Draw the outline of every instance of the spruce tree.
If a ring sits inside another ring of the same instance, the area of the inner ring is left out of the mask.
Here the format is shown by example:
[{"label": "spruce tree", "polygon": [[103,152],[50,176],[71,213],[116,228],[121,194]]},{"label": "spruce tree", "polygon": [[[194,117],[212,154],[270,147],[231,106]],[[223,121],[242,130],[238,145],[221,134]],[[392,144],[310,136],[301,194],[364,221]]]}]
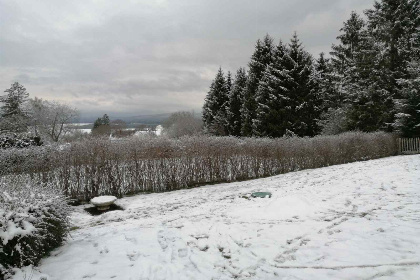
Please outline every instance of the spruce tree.
[{"label": "spruce tree", "polygon": [[28,99],[29,94],[27,92],[25,87],[17,82],[16,82],[11,85],[10,89],[5,89],[6,95],[0,97],[0,102],[5,103],[1,107],[1,116],[4,117],[15,116],[13,115],[27,116],[27,113],[24,108],[24,104]]},{"label": "spruce tree", "polygon": [[420,137],[420,60],[416,60],[408,65],[408,71],[410,75],[409,79],[403,79],[398,81],[402,87],[402,93],[404,98],[397,101],[397,106],[398,112],[395,116],[396,120],[394,123],[394,127],[399,134],[404,137]]},{"label": "spruce tree", "polygon": [[346,117],[346,129],[351,130],[374,131],[381,129],[388,130],[392,119],[393,103],[391,94],[384,84],[386,80],[386,75],[381,74],[381,46],[371,34],[362,18],[353,11],[349,20],[344,23],[341,35],[337,37],[341,42],[338,46],[333,45],[332,60],[337,79],[337,88],[344,101],[343,107]]},{"label": "spruce tree", "polygon": [[23,132],[27,130],[29,119],[29,114],[25,108],[25,104],[27,103],[29,94],[27,92],[25,87],[17,82],[16,82],[11,85],[12,86],[4,91],[8,94],[0,97],[0,102],[4,103],[1,107],[0,122],[0,130],[16,132]]},{"label": "spruce tree", "polygon": [[310,54],[304,50],[295,33],[288,47],[284,46],[281,41],[276,49],[273,62],[267,68],[259,85],[256,99],[258,103],[257,112],[257,116],[253,123],[254,134],[261,136],[279,137],[288,134],[292,134],[300,136],[314,136],[318,131],[318,127],[316,123],[319,118],[320,112],[320,101],[316,87],[316,82],[313,76],[314,70],[312,63],[312,58]]},{"label": "spruce tree", "polygon": [[420,25],[420,5],[418,0],[383,0],[374,2],[374,8],[365,12],[368,18],[368,28],[376,42],[382,44],[381,70],[380,74],[386,76],[383,86],[393,97],[397,99],[402,97],[401,88],[397,80],[405,79],[409,77],[408,66],[413,59],[414,51],[420,47],[420,43],[418,36]]},{"label": "spruce tree", "polygon": [[290,128],[291,123],[290,121],[292,113],[292,101],[286,88],[287,80],[283,79],[290,72],[283,64],[284,56],[287,51],[285,45],[280,41],[274,52],[273,58],[273,62],[267,66],[259,85],[256,95],[257,107],[256,112],[256,116],[253,122],[253,135],[260,136],[280,137],[284,135],[287,128]]},{"label": "spruce tree", "polygon": [[322,111],[325,112],[329,109],[335,109],[341,107],[343,103],[343,97],[337,89],[335,80],[336,81],[333,70],[333,67],[330,59],[326,58],[323,52],[318,56],[320,57],[316,60],[315,67],[315,77],[320,97],[322,100]]},{"label": "spruce tree", "polygon": [[226,80],[223,72],[220,67],[215,78],[211,84],[210,89],[206,97],[205,102],[203,106],[203,121],[205,130],[209,133],[215,135],[228,135],[227,126],[227,114],[226,109],[228,105],[228,88]]},{"label": "spruce tree", "polygon": [[347,69],[351,67],[351,63],[355,53],[358,49],[363,35],[362,35],[365,24],[364,20],[354,11],[351,14],[349,19],[345,23],[344,21],[344,26],[340,30],[341,34],[336,38],[340,41],[338,45],[332,45],[332,51],[330,52],[332,65],[336,73],[340,78],[344,77]]},{"label": "spruce tree", "polygon": [[401,116],[405,114],[404,111],[406,106],[402,106],[408,99],[413,100],[409,96],[406,85],[414,82],[415,78],[409,71],[411,64],[418,59],[418,51],[420,47],[420,40],[419,35],[420,31],[420,2],[416,0],[384,0],[375,2],[374,8],[366,11],[368,19],[368,29],[372,37],[376,43],[381,46],[380,51],[381,56],[378,62],[377,77],[380,81],[379,87],[388,92],[388,98],[392,99],[391,105],[386,108],[388,115],[386,122],[388,125],[388,131],[392,128],[402,131],[399,127],[401,123]]},{"label": "spruce tree", "polygon": [[296,32],[292,38],[289,47],[288,55],[284,56],[292,58],[293,63],[293,67],[290,74],[294,81],[294,85],[290,87],[291,96],[295,101],[295,105],[294,112],[295,116],[291,131],[295,134],[301,136],[315,136],[320,131],[317,123],[320,117],[321,111],[321,106],[319,94],[316,89],[317,87],[314,75],[314,68],[312,56],[308,52],[303,49],[302,45],[298,39]]},{"label": "spruce tree", "polygon": [[226,90],[229,94],[232,88],[232,75],[230,71],[229,70],[226,76]]},{"label": "spruce tree", "polygon": [[316,60],[314,73],[315,85],[314,91],[318,93],[319,97],[322,101],[320,104],[321,115],[318,124],[320,126],[322,134],[338,134],[344,132],[346,128],[346,120],[343,108],[344,104],[343,96],[337,86],[337,80],[331,60],[325,57],[324,53],[320,53],[319,58]]},{"label": "spruce tree", "polygon": [[347,128],[350,130],[359,130],[368,132],[372,131],[381,130],[389,131],[392,118],[394,104],[390,92],[383,86],[384,82],[383,77],[380,72],[380,55],[381,51],[379,46],[366,30],[364,30],[362,39],[354,53],[350,66],[346,69],[346,73],[343,84],[343,87],[348,96],[347,115]]},{"label": "spruce tree", "polygon": [[253,120],[255,119],[257,106],[256,95],[259,83],[267,66],[273,61],[273,51],[274,53],[273,39],[267,34],[263,40],[263,41],[258,40],[256,44],[255,50],[248,65],[249,67],[247,83],[243,96],[244,96],[243,104],[241,110],[242,119],[242,123],[241,132],[242,136],[252,136],[252,132]]},{"label": "spruce tree", "polygon": [[92,130],[91,130],[93,135],[103,135],[110,134],[111,132],[110,120],[108,115],[104,113],[103,117],[101,117],[95,120]]},{"label": "spruce tree", "polygon": [[243,100],[243,94],[246,86],[247,78],[246,72],[244,68],[238,68],[237,72],[229,94],[228,108],[227,112],[228,120],[228,129],[229,135],[237,136],[241,136],[241,108]]}]

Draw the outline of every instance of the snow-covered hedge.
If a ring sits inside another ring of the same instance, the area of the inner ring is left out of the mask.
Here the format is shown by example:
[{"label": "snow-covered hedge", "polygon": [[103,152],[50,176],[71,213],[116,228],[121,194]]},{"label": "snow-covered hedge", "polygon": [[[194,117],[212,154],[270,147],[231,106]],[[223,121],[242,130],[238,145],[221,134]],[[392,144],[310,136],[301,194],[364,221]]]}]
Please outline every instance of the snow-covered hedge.
[{"label": "snow-covered hedge", "polygon": [[[394,135],[383,133],[367,133],[353,132],[334,136],[320,136],[312,138],[255,138],[213,137],[200,136],[171,139],[160,137],[146,137],[139,139],[112,141],[105,139],[93,139],[72,143],[71,146],[39,149],[15,150],[0,156],[0,172],[7,169],[9,173],[30,173],[32,179],[57,184],[67,196],[81,200],[88,200],[99,195],[113,195],[119,197],[125,194],[143,192],[157,192],[188,188],[208,183],[225,182],[263,177],[293,171],[390,156],[398,153]],[[13,162],[21,164],[17,166]]]},{"label": "snow-covered hedge", "polygon": [[17,148],[26,148],[32,146],[41,146],[42,144],[40,137],[24,137],[16,135],[0,135],[0,149]]},{"label": "snow-covered hedge", "polygon": [[30,265],[36,265],[42,257],[46,255],[53,249],[61,245],[68,232],[69,226],[68,219],[69,207],[64,196],[57,192],[50,184],[38,185],[33,185],[27,179],[22,176],[9,176],[1,179],[0,188],[0,279],[8,275],[13,267],[20,267]]}]

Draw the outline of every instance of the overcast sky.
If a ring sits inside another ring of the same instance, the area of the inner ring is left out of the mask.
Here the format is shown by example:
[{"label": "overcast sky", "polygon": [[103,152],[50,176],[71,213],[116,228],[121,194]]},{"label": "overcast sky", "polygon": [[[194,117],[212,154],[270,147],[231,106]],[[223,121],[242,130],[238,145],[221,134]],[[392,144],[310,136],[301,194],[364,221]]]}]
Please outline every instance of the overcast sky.
[{"label": "overcast sky", "polygon": [[373,0],[174,0],[111,1],[95,0],[60,1],[56,0],[0,0],[0,89],[5,90],[16,80],[25,86],[31,97],[36,97],[64,102],[79,109],[83,117],[90,116],[94,117],[107,113],[112,117],[174,112],[180,110],[191,110],[200,111],[208,88],[218,68],[235,72],[238,67],[247,65],[257,39],[268,33],[277,40],[288,41],[295,30],[306,49],[316,56],[322,51],[328,53],[344,21],[348,18],[352,10],[359,12],[372,7]]}]

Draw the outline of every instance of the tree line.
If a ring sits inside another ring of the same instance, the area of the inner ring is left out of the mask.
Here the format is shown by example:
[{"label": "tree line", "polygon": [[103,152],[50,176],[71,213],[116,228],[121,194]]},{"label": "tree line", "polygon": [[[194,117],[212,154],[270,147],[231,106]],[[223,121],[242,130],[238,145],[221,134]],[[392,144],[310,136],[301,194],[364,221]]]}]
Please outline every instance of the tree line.
[{"label": "tree line", "polygon": [[239,68],[233,78],[230,72],[225,73],[220,67],[210,86],[203,108],[203,119],[205,130],[212,135],[257,136],[279,137],[287,135],[310,136],[321,134],[336,134],[346,131],[356,130],[368,132],[377,131],[396,132],[405,137],[420,136],[420,17],[420,2],[416,0],[382,0],[374,3],[374,7],[364,12],[366,20],[354,11],[341,29],[337,44],[333,44],[328,58],[322,52],[316,60],[304,48],[295,33],[288,44],[281,41],[276,45],[268,33],[262,40],[257,41],[247,69]]},{"label": "tree line", "polygon": [[76,119],[79,113],[77,110],[65,104],[60,103],[56,101],[49,101],[38,98],[30,99],[25,87],[17,82],[14,82],[10,88],[5,90],[6,95],[0,96],[0,102],[4,104],[0,108],[0,134],[15,133],[23,134],[28,133],[40,138],[56,142],[68,131],[67,125]]}]

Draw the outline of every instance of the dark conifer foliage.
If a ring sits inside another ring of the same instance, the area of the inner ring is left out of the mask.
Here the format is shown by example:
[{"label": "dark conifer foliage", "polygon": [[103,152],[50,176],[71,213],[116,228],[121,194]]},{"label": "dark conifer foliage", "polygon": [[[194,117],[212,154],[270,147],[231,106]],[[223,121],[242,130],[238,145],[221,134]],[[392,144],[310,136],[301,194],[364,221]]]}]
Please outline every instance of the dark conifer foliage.
[{"label": "dark conifer foliage", "polygon": [[420,137],[420,59],[411,63],[408,68],[410,75],[408,79],[400,80],[400,84],[402,87],[402,94],[404,97],[396,102],[397,111],[400,112],[395,115],[396,119],[394,124],[394,128],[404,137]]},{"label": "dark conifer foliage", "polygon": [[368,30],[371,35],[374,42],[381,45],[380,51],[381,55],[377,63],[377,74],[380,78],[380,83],[378,87],[387,92],[392,104],[386,108],[389,115],[386,119],[389,129],[401,126],[401,115],[405,113],[402,111],[405,106],[400,106],[402,100],[409,99],[407,88],[404,85],[410,84],[415,78],[409,70],[411,64],[419,59],[420,37],[419,39],[420,27],[420,2],[417,0],[383,0],[375,2],[374,8],[365,12],[368,18]]},{"label": "dark conifer foliage", "polygon": [[374,8],[366,11],[368,19],[368,29],[375,41],[383,44],[381,50],[383,51],[380,63],[381,69],[381,74],[386,76],[384,87],[394,98],[401,98],[401,87],[398,83],[398,79],[404,79],[409,76],[408,69],[408,65],[415,54],[414,50],[420,48],[420,42],[418,38],[420,20],[419,16],[420,12],[420,5],[418,0],[384,0],[374,2]]},{"label": "dark conifer foliage", "polygon": [[[326,58],[323,52],[316,61],[303,48],[295,33],[289,45],[280,44],[274,47],[272,38],[267,34],[263,40],[258,40],[250,62],[247,76],[244,69],[239,70],[233,83],[229,72],[225,78],[220,70],[212,85],[204,107],[203,117],[209,133],[220,135],[280,137],[286,135],[313,136],[320,133],[327,134],[335,134],[351,130],[358,130],[367,132],[381,130],[390,132],[394,130],[404,136],[419,135],[419,125],[420,27],[420,0],[382,0],[375,2],[372,9],[365,11],[366,19],[354,12],[351,13],[349,19],[343,23],[337,43],[332,45],[331,58]],[[241,119],[238,112],[240,106]]]},{"label": "dark conifer foliage", "polygon": [[256,94],[258,87],[260,81],[267,66],[273,62],[273,56],[274,48],[273,39],[267,34],[263,40],[263,41],[258,40],[256,44],[255,50],[248,65],[249,67],[247,84],[244,93],[244,97],[243,104],[241,112],[242,116],[242,123],[241,134],[244,136],[252,136],[253,128],[252,130],[253,121],[255,118],[257,106],[256,98]]},{"label": "dark conifer foliage", "polygon": [[214,135],[228,135],[227,122],[227,114],[226,109],[228,105],[228,84],[221,68],[219,68],[215,78],[212,83],[209,91],[206,97],[204,106],[203,107],[203,117],[204,127],[207,132]]},{"label": "dark conifer foliage", "polygon": [[319,118],[320,113],[319,94],[316,90],[316,81],[314,78],[314,71],[311,55],[304,50],[295,32],[290,44],[286,48],[281,41],[274,53],[274,61],[267,68],[259,85],[256,97],[258,104],[256,118],[253,123],[254,134],[260,136],[280,137],[289,133],[301,136],[313,136],[319,131],[316,123]]},{"label": "dark conifer foliage", "polygon": [[229,98],[227,114],[228,118],[228,129],[229,135],[240,136],[241,134],[242,121],[241,120],[241,108],[243,100],[243,96],[244,92],[246,86],[247,78],[246,70],[243,68],[239,68],[237,72],[233,83],[230,91],[229,92]]},{"label": "dark conifer foliage", "polygon": [[287,51],[285,45],[280,41],[274,52],[273,62],[269,64],[264,72],[257,91],[256,96],[257,106],[255,119],[253,121],[253,134],[257,136],[265,136],[278,137],[283,135],[288,127],[290,127],[290,121],[292,106],[292,101],[286,92],[287,88],[284,87],[287,82],[283,77],[287,74],[284,63],[284,57]]},{"label": "dark conifer foliage", "polygon": [[318,92],[316,90],[316,81],[314,78],[313,58],[308,52],[304,50],[295,33],[289,45],[289,52],[285,55],[286,60],[293,65],[293,67],[290,72],[290,76],[293,80],[288,83],[290,83],[289,88],[290,94],[295,103],[295,107],[294,111],[295,117],[293,121],[293,125],[291,131],[295,134],[301,136],[313,136],[317,134],[319,130],[317,124],[321,111],[321,106]]},{"label": "dark conifer foliage", "polygon": [[363,30],[365,23],[361,17],[357,13],[353,11],[349,19],[345,23],[344,21],[344,26],[340,29],[341,33],[337,38],[339,41],[338,45],[332,44],[332,50],[330,53],[332,57],[331,61],[335,71],[340,78],[344,77],[351,64],[354,57],[354,53],[358,50],[362,37]]},{"label": "dark conifer foliage", "polygon": [[322,112],[326,112],[329,109],[335,109],[341,107],[343,103],[343,96],[338,90],[337,85],[337,81],[332,64],[331,59],[325,57],[325,53],[320,53],[319,57],[315,63],[315,77],[317,85],[317,89],[319,96],[323,101],[321,105]]},{"label": "dark conifer foliage", "polygon": [[0,96],[0,102],[2,105],[0,108],[0,131],[21,132],[26,131],[28,127],[29,115],[25,106],[28,99],[29,93],[27,92],[25,87],[17,82],[14,82],[10,88],[5,90],[6,95]]}]

